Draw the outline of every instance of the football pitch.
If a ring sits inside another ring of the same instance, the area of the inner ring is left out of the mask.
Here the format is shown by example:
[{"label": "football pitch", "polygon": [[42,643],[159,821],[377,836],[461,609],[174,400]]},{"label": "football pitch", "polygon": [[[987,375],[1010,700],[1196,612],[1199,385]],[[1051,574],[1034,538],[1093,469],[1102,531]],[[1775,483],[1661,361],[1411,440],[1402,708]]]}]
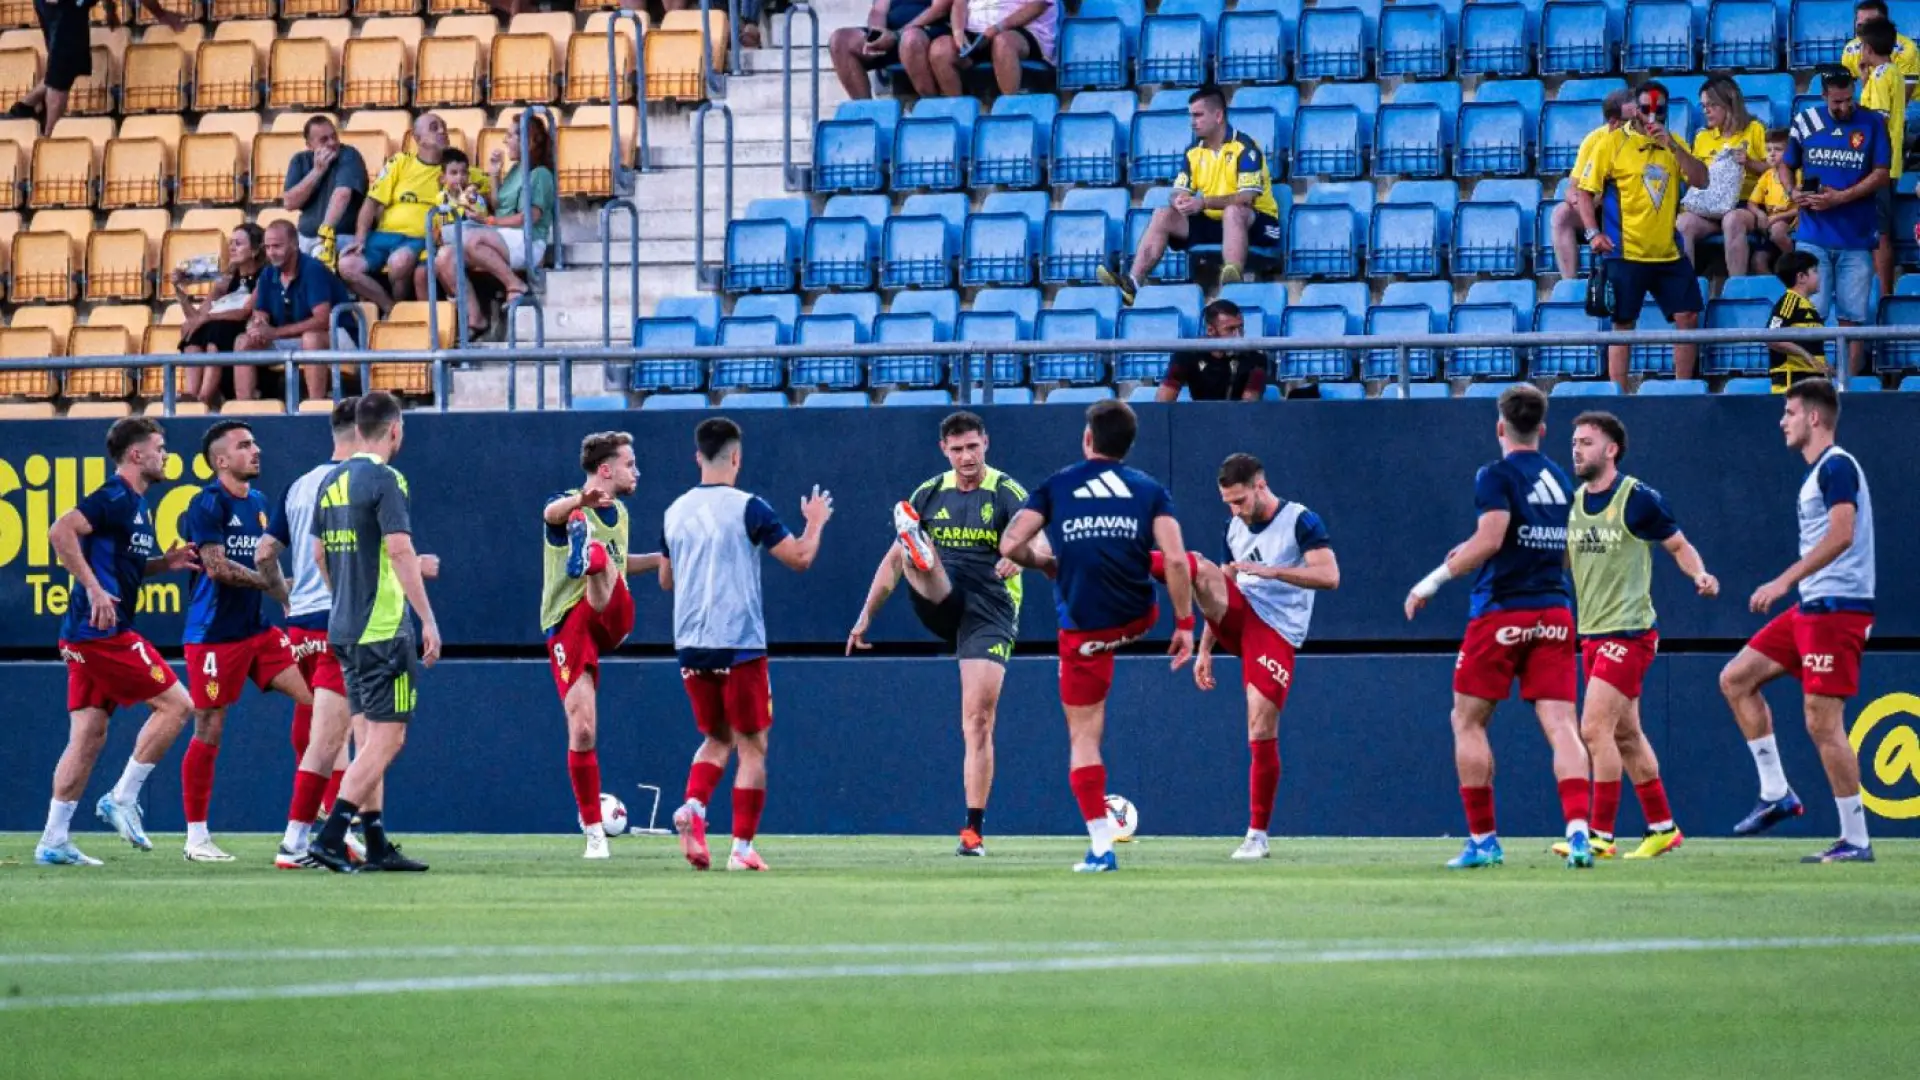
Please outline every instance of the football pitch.
[{"label": "football pitch", "polygon": [[149,855],[88,832],[77,837],[106,867],[55,871],[29,864],[34,836],[0,833],[0,1076],[34,1077],[488,1076],[1213,1076],[1710,1077],[1910,1075],[1920,1052],[1913,1002],[1920,1001],[1920,842],[1879,841],[1877,865],[1799,865],[1821,841],[1691,841],[1670,857],[1567,872],[1539,840],[1507,839],[1507,866],[1464,874],[1441,869],[1456,841],[1277,839],[1271,862],[1229,863],[1234,840],[1146,838],[1122,848],[1119,875],[1069,874],[1084,845],[1072,839],[989,839],[990,858],[956,859],[944,837],[763,838],[771,874],[692,873],[669,837],[621,838],[609,863],[584,863],[578,836],[402,836],[430,874],[356,877],[272,870],[275,837],[220,836],[241,862],[212,866],[183,863],[178,836],[158,836]]}]

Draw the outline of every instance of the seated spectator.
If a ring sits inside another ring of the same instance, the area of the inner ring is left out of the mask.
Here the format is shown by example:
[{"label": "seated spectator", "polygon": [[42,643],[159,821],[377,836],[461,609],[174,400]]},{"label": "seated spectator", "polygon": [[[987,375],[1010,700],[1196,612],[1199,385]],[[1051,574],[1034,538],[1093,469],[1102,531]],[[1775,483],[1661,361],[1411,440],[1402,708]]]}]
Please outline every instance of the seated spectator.
[{"label": "seated spectator", "polygon": [[1895,228],[1895,193],[1903,174],[1908,96],[1905,70],[1892,56],[1899,50],[1893,22],[1877,17],[1857,25],[1856,30],[1861,47],[1859,54],[1858,101],[1861,107],[1880,113],[1886,124],[1890,146],[1889,181],[1876,192],[1879,241],[1873,258],[1883,295],[1891,295],[1895,287],[1896,271],[1893,239]]},{"label": "seated spectator", "polygon": [[[238,351],[296,350],[314,352],[358,347],[360,326],[359,313],[353,309],[353,298],[339,278],[312,256],[300,253],[296,228],[289,222],[276,221],[266,229],[265,248],[268,268],[261,273],[245,332],[238,341]],[[307,399],[330,397],[330,368],[326,365],[303,365],[301,369]],[[329,334],[333,310],[338,306],[347,306],[336,332]]]},{"label": "seated spectator", "polygon": [[283,207],[299,213],[299,242],[302,253],[312,255],[331,268],[338,266],[338,231],[357,223],[368,187],[367,167],[358,149],[341,144],[335,124],[326,116],[314,116],[305,123],[304,132],[307,149],[296,154],[289,163],[283,194]]},{"label": "seated spectator", "polygon": [[[1819,290],[1814,299],[1816,307],[1845,327],[1871,322],[1875,287],[1873,254],[1879,243],[1877,192],[1889,183],[1891,151],[1886,122],[1879,113],[1859,107],[1854,100],[1855,77],[1843,70],[1829,70],[1819,78],[1823,102],[1797,117],[1777,174],[1783,186],[1791,185],[1793,169],[1802,177],[1792,197],[1800,212],[1794,233],[1795,249],[1814,256],[1819,266]],[[1863,373],[1867,359],[1864,342],[1850,342],[1850,373]]]},{"label": "seated spectator", "polygon": [[[1825,325],[1813,300],[1820,289],[1820,271],[1816,258],[1804,252],[1790,250],[1779,259],[1776,275],[1788,289],[1775,306],[1769,322],[1769,328],[1819,328]],[[1768,344],[1775,361],[1770,369],[1773,393],[1784,393],[1795,382],[1811,377],[1829,377],[1823,345],[1816,344],[1811,347],[1795,342],[1773,342]]]},{"label": "seated spectator", "polygon": [[[553,166],[553,143],[543,117],[528,117],[527,140],[529,146],[523,153],[518,122],[509,126],[504,148],[495,150],[488,165],[492,188],[497,194],[495,212],[463,232],[464,257],[470,277],[489,276],[503,288],[508,305],[529,288],[516,271],[524,272],[543,264],[557,210],[557,191]],[[436,269],[442,284],[450,294],[456,291],[454,254],[450,245],[436,252]],[[469,331],[477,336],[489,327],[475,289],[467,290]],[[532,219],[529,223],[522,210],[523,192],[527,193]]]},{"label": "seated spectator", "polygon": [[1754,248],[1753,265],[1755,273],[1772,273],[1774,258],[1793,250],[1792,231],[1799,215],[1791,196],[1791,190],[1783,186],[1779,172],[1789,138],[1789,131],[1778,129],[1767,133],[1767,171],[1756,184],[1747,206],[1748,211],[1760,224],[1757,231],[1762,241]]},{"label": "seated spectator", "polygon": [[950,22],[952,33],[929,42],[927,60],[930,76],[940,96],[956,97],[964,95],[963,72],[980,63],[991,63],[1000,94],[1014,94],[1021,90],[1021,64],[1030,59],[1053,65],[1056,61],[1056,33],[1059,10],[1055,0],[953,0]]},{"label": "seated spectator", "polygon": [[[438,204],[442,186],[442,161],[449,144],[445,121],[431,112],[417,118],[412,129],[417,150],[397,153],[389,159],[365,197],[356,223],[355,236],[340,247],[339,273],[356,295],[371,302],[384,317],[397,300],[409,299],[415,266],[423,253],[429,215]],[[386,285],[376,276],[385,273]]]},{"label": "seated spectator", "polygon": [[[1212,349],[1204,351],[1185,351],[1173,354],[1162,382],[1155,395],[1156,402],[1177,401],[1180,390],[1186,388],[1193,401],[1259,401],[1267,382],[1267,359],[1262,353],[1240,350]],[[1232,300],[1216,299],[1202,312],[1206,337],[1224,345],[1244,338],[1244,322],[1241,310]]]},{"label": "seated spectator", "polygon": [[[436,251],[452,242],[456,235],[463,235],[463,231],[448,227],[455,222],[480,221],[492,212],[490,197],[491,187],[482,176],[476,180],[472,173],[469,160],[464,151],[449,147],[442,156],[442,186],[434,209],[430,212],[428,228]],[[415,268],[413,276],[413,294],[424,300],[428,294],[427,267],[423,264]]]},{"label": "seated spectator", "polygon": [[[233,352],[252,312],[251,301],[265,263],[263,229],[248,222],[234,229],[229,239],[225,272],[204,298],[196,298],[186,290],[192,282],[181,267],[174,270],[171,281],[186,318],[181,328],[181,353]],[[228,368],[209,366],[190,369],[189,384],[194,397],[211,407],[220,397],[225,382],[232,400],[252,400],[258,398],[258,368],[250,366]]]},{"label": "seated spectator", "polygon": [[1266,261],[1281,244],[1281,226],[1266,158],[1251,137],[1227,125],[1225,95],[1217,86],[1195,90],[1188,103],[1195,140],[1187,152],[1184,168],[1175,179],[1172,204],[1156,209],[1128,273],[1118,276],[1103,267],[1098,271],[1101,282],[1120,288],[1128,303],[1169,247],[1183,251],[1195,246],[1220,245],[1222,261],[1221,284],[1241,281],[1251,252]]},{"label": "seated spectator", "polygon": [[950,33],[948,18],[952,0],[876,0],[864,28],[845,27],[832,33],[828,48],[837,76],[851,99],[872,98],[872,74],[896,63],[903,64],[916,94],[922,97],[939,96],[939,87],[932,77],[927,55],[931,41]]},{"label": "seated spectator", "polygon": [[1676,221],[1688,259],[1698,266],[1697,242],[1715,234],[1723,235],[1727,277],[1746,275],[1751,263],[1748,234],[1759,229],[1760,221],[1745,208],[1761,174],[1767,170],[1764,126],[1748,114],[1741,89],[1729,77],[1714,77],[1702,87],[1700,102],[1706,122],[1694,136],[1691,155],[1712,168],[1731,170],[1737,165],[1739,176],[1737,194],[1719,192],[1719,185],[1692,185],[1717,197],[1711,206],[1684,209]]},{"label": "seated spectator", "polygon": [[[1575,205],[1578,185],[1570,182],[1564,199],[1553,208],[1550,227],[1557,269],[1562,280],[1573,280],[1579,273],[1580,217]],[[1603,137],[1637,118],[1633,91],[1624,88],[1610,92],[1602,102],[1604,124],[1585,135],[1580,143],[1572,173],[1576,177],[1580,175],[1594,148]]]}]

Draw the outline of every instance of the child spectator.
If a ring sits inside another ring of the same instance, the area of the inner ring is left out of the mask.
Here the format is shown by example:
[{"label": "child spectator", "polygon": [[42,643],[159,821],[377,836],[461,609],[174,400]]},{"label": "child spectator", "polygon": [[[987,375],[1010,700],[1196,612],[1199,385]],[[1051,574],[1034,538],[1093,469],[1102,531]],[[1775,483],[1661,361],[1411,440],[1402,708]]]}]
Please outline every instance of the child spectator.
[{"label": "child spectator", "polygon": [[[1804,252],[1790,251],[1779,257],[1776,275],[1788,289],[1776,304],[1770,319],[1769,328],[1816,328],[1826,325],[1812,299],[1820,290],[1820,271],[1816,257]],[[1773,393],[1785,393],[1794,382],[1810,377],[1827,377],[1828,373],[1823,345],[1817,343],[1811,348],[1794,342],[1773,342],[1768,344],[1775,361],[1770,369]]]},{"label": "child spectator", "polygon": [[1760,274],[1771,272],[1775,258],[1793,250],[1792,229],[1798,218],[1798,210],[1791,199],[1791,193],[1782,186],[1778,175],[1790,135],[1786,129],[1776,129],[1768,132],[1766,137],[1768,170],[1757,182],[1748,203],[1749,210],[1760,226],[1762,239],[1753,252],[1754,272]]}]

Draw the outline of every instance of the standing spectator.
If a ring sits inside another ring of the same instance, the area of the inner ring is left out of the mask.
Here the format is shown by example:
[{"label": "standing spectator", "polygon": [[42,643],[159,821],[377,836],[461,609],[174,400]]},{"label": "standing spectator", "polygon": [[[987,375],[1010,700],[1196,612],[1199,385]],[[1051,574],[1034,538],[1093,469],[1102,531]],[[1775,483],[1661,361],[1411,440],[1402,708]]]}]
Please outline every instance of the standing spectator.
[{"label": "standing spectator", "polygon": [[1786,129],[1776,129],[1767,133],[1767,171],[1756,184],[1747,205],[1748,211],[1760,223],[1756,231],[1762,238],[1753,255],[1754,273],[1772,273],[1774,257],[1793,251],[1792,231],[1798,219],[1798,210],[1792,199],[1793,188],[1783,185],[1779,172],[1790,136]]},{"label": "standing spectator", "polygon": [[1860,105],[1881,115],[1887,127],[1890,151],[1889,180],[1875,194],[1879,241],[1873,260],[1883,295],[1891,295],[1895,285],[1894,236],[1895,226],[1895,192],[1903,171],[1905,140],[1905,121],[1908,98],[1906,74],[1892,56],[1898,49],[1894,24],[1883,18],[1873,18],[1856,27],[1861,49],[1859,53],[1858,98]]},{"label": "standing spectator", "polygon": [[1221,284],[1241,281],[1250,253],[1270,261],[1281,245],[1281,227],[1269,169],[1261,150],[1251,137],[1227,125],[1224,93],[1216,86],[1198,88],[1189,98],[1189,112],[1195,141],[1187,151],[1183,171],[1175,178],[1172,203],[1155,211],[1128,273],[1116,275],[1102,266],[1098,276],[1103,283],[1119,287],[1128,303],[1169,247],[1183,252],[1193,246],[1220,245],[1222,254]]},{"label": "standing spectator", "polygon": [[[1579,275],[1580,217],[1576,207],[1578,183],[1569,183],[1565,198],[1553,208],[1550,227],[1557,269],[1562,280],[1573,280]],[[1606,136],[1637,117],[1633,91],[1623,88],[1609,92],[1602,103],[1603,124],[1584,136],[1577,150],[1572,176],[1576,177],[1581,174],[1595,147]]]},{"label": "standing spectator", "polygon": [[[1791,137],[1778,172],[1782,185],[1790,185],[1794,168],[1800,170],[1801,182],[1793,198],[1801,213],[1795,232],[1796,248],[1814,256],[1820,269],[1816,306],[1844,326],[1866,324],[1871,318],[1875,287],[1873,253],[1879,242],[1876,193],[1890,182],[1891,149],[1885,120],[1877,113],[1855,105],[1855,77],[1844,70],[1830,70],[1821,77],[1823,103],[1803,111],[1793,121]],[[1864,342],[1850,342],[1850,370],[1858,374],[1865,362]]]},{"label": "standing spectator", "polygon": [[326,116],[313,116],[303,127],[307,149],[295,154],[289,163],[283,194],[283,207],[299,213],[299,245],[302,253],[312,255],[331,268],[338,266],[337,232],[344,224],[357,222],[368,187],[368,177],[364,159],[357,149],[342,144],[333,121]]},{"label": "standing spectator", "polygon": [[1021,64],[1030,59],[1052,65],[1056,62],[1055,43],[1058,8],[1055,0],[953,0],[951,10],[951,34],[929,42],[928,65],[940,96],[956,97],[964,94],[963,72],[981,62],[991,62],[1000,94],[1015,94],[1021,89]]},{"label": "standing spectator", "polygon": [[[557,207],[552,141],[543,118],[534,115],[527,120],[527,148],[522,151],[518,121],[509,126],[504,150],[496,149],[487,165],[493,190],[498,193],[496,213],[481,220],[480,226],[466,229],[463,244],[469,276],[488,275],[501,285],[508,304],[527,291],[527,284],[518,274],[543,264]],[[457,291],[452,247],[443,247],[436,253],[436,271],[449,294]],[[476,336],[489,327],[474,289],[467,290],[469,331]],[[532,220],[528,221],[522,212],[522,191],[530,196]]]},{"label": "standing spectator", "polygon": [[[238,344],[239,351],[296,350],[314,352],[357,347],[360,326],[358,311],[351,310],[341,318],[337,333],[329,335],[333,308],[344,305],[351,308],[354,300],[340,279],[313,257],[299,252],[297,229],[290,223],[277,220],[266,229],[265,248],[269,268],[261,273],[247,327]],[[331,373],[327,365],[303,365],[301,369],[307,399],[329,397]]]},{"label": "standing spectator", "polygon": [[872,72],[901,63],[918,97],[939,96],[939,88],[928,65],[928,48],[931,41],[949,34],[948,17],[953,0],[876,0],[864,27],[845,27],[831,34],[829,50],[838,78],[851,99],[869,99],[872,95]]},{"label": "standing spectator", "polygon": [[[1155,398],[1159,402],[1174,402],[1184,386],[1194,401],[1259,401],[1267,382],[1267,361],[1263,353],[1214,349],[1206,351],[1183,351],[1173,355]],[[1206,337],[1226,344],[1225,339],[1239,340],[1244,337],[1244,322],[1241,310],[1232,300],[1216,299],[1202,312]]]},{"label": "standing spectator", "polygon": [[[1637,120],[1606,136],[1595,148],[1584,171],[1575,176],[1584,238],[1596,256],[1603,257],[1606,282],[1613,295],[1612,317],[1614,330],[1627,333],[1637,326],[1646,297],[1651,293],[1664,316],[1679,330],[1696,329],[1703,302],[1693,265],[1677,244],[1675,225],[1682,181],[1701,187],[1708,181],[1708,169],[1671,135],[1665,124],[1670,97],[1661,83],[1650,81],[1636,89]],[[1631,347],[1622,343],[1608,347],[1609,376],[1622,391],[1626,390]],[[1676,344],[1673,351],[1676,378],[1689,379],[1694,376],[1698,347]],[[1604,221],[1595,200],[1604,201]]]},{"label": "standing spectator", "polygon": [[[413,271],[424,251],[427,223],[442,194],[442,158],[449,144],[446,122],[431,112],[416,119],[412,130],[417,149],[412,153],[401,151],[389,159],[364,199],[358,216],[355,237],[340,248],[340,275],[358,296],[374,304],[383,317],[397,300],[407,299],[411,291]],[[386,286],[375,276],[384,272]]]},{"label": "standing spectator", "polygon": [[1749,115],[1740,89],[1730,77],[1713,77],[1701,90],[1700,102],[1706,123],[1695,135],[1691,154],[1701,162],[1710,164],[1724,154],[1742,170],[1739,191],[1730,209],[1718,213],[1685,211],[1679,215],[1677,224],[1688,258],[1697,265],[1697,242],[1718,232],[1723,235],[1727,277],[1745,276],[1749,271],[1750,255],[1748,235],[1761,224],[1745,207],[1760,176],[1767,171],[1764,125]]},{"label": "standing spectator", "polygon": [[[233,352],[253,312],[252,299],[265,264],[264,232],[257,224],[246,223],[234,229],[228,241],[226,271],[204,300],[193,296],[186,289],[190,283],[183,270],[175,268],[171,281],[186,318],[181,328],[180,352],[187,354]],[[216,366],[193,368],[189,378],[195,398],[211,407],[220,396],[227,369]],[[238,366],[231,369],[231,399],[250,400],[257,399],[259,367]]]},{"label": "standing spectator", "polygon": [[[58,121],[64,116],[72,84],[93,73],[90,31],[91,11],[97,0],[34,0],[34,8],[46,45],[45,68],[42,77],[22,99],[11,106],[8,116],[17,119],[41,118],[41,134],[50,137]],[[185,19],[164,9],[157,0],[141,0],[141,6],[159,23],[176,33],[185,29]],[[120,0],[108,0],[101,10],[106,28],[120,28]]]},{"label": "standing spectator", "polygon": [[[1892,21],[1890,10],[1885,0],[1860,0],[1855,6],[1854,28],[1856,36],[1843,47],[1841,65],[1858,80],[1863,74],[1861,55],[1863,40],[1858,36],[1864,24],[1874,19]],[[1920,49],[1910,37],[1896,32],[1892,58],[1905,79],[1920,80]],[[1916,84],[1912,91],[1913,100],[1920,100],[1920,84]]]},{"label": "standing spectator", "polygon": [[[1787,288],[1771,313],[1769,328],[1817,328],[1825,325],[1812,299],[1820,289],[1820,271],[1815,259],[1805,252],[1793,251],[1782,256],[1778,264],[1777,277]],[[1773,393],[1784,393],[1796,382],[1812,377],[1829,377],[1823,346],[1815,343],[1812,347],[1792,342],[1775,342],[1768,345],[1774,361],[1770,368]]]}]

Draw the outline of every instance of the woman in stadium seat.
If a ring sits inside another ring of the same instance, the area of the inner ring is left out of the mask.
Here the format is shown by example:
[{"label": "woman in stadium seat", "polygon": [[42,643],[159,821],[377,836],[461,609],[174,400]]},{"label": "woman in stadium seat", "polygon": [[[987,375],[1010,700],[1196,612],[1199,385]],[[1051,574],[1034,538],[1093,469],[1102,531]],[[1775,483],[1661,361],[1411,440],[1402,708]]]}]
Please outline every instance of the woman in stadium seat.
[{"label": "woman in stadium seat", "polygon": [[1696,254],[1697,241],[1718,234],[1724,235],[1726,276],[1743,276],[1751,273],[1750,233],[1761,231],[1761,223],[1746,205],[1760,177],[1768,168],[1764,125],[1750,116],[1741,90],[1731,78],[1719,76],[1708,81],[1701,90],[1700,103],[1706,121],[1693,138],[1692,154],[1711,168],[1716,157],[1725,153],[1738,161],[1742,170],[1739,191],[1728,210],[1720,212],[1683,212],[1675,222],[1686,252],[1697,268],[1702,264]]},{"label": "woman in stadium seat", "polygon": [[[464,229],[464,250],[469,278],[477,283],[483,276],[493,278],[505,292],[508,304],[529,288],[518,273],[543,264],[557,207],[552,138],[542,116],[527,117],[527,147],[522,147],[518,118],[509,126],[504,150],[495,150],[487,164],[496,213],[479,219],[481,227]],[[441,247],[436,256],[436,273],[449,294],[456,291],[455,266],[452,247]],[[475,289],[467,289],[469,331],[476,336],[489,328]],[[522,214],[522,191],[529,192],[531,222]]]},{"label": "woman in stadium seat", "polygon": [[[186,291],[195,281],[183,267],[175,267],[171,280],[186,317],[181,329],[181,353],[233,352],[252,312],[251,300],[265,263],[263,230],[256,224],[247,223],[234,229],[228,240],[226,265],[205,298],[196,298]],[[196,399],[210,406],[221,397],[224,382],[232,400],[249,400],[259,397],[258,369],[250,366],[233,367],[209,366],[190,369],[189,384]]]}]

